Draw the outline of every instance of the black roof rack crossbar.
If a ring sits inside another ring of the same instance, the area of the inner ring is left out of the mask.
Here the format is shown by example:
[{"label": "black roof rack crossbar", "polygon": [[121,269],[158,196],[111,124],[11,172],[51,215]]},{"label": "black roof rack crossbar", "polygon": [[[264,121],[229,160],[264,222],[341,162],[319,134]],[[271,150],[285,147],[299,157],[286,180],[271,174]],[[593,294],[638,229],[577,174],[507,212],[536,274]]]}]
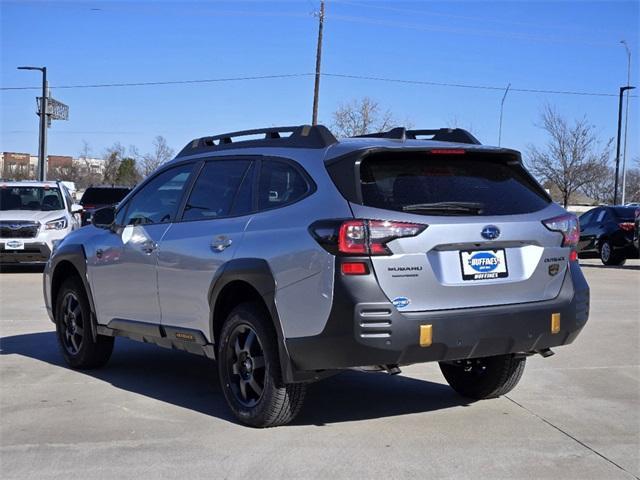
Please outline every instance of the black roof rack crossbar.
[{"label": "black roof rack crossbar", "polygon": [[436,141],[461,143],[472,144],[481,144],[470,132],[463,129],[457,128],[425,129],[407,129],[403,127],[397,127],[388,131],[357,136],[356,138],[383,138],[403,140],[412,139],[418,139],[418,137],[431,137],[430,139]]},{"label": "black roof rack crossbar", "polygon": [[[240,131],[227,133],[195,139],[185,146],[178,156],[185,156],[214,150],[236,148],[269,147],[294,148],[325,148],[337,142],[333,134],[325,127],[321,125],[312,126],[308,125],[295,126],[273,127]],[[243,140],[242,137],[259,136],[263,138],[252,138]]]}]

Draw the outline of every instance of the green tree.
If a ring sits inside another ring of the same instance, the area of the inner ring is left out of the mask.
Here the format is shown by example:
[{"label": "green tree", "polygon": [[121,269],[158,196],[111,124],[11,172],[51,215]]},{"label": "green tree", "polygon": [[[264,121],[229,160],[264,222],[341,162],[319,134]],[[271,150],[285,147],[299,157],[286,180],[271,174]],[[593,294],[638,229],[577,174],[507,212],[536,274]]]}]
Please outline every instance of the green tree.
[{"label": "green tree", "polygon": [[122,185],[133,186],[138,182],[140,178],[140,174],[137,168],[135,159],[130,157],[126,157],[121,160],[117,170],[116,181],[117,184]]}]

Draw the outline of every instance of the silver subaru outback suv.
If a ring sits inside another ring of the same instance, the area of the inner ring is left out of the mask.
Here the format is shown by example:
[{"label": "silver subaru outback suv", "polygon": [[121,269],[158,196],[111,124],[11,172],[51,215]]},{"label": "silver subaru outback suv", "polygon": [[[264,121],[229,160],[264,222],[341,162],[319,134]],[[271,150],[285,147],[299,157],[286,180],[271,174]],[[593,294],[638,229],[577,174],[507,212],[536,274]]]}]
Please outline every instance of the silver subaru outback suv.
[{"label": "silver subaru outback suv", "polygon": [[300,410],[308,383],[350,368],[397,373],[401,365],[437,361],[447,382],[460,394],[473,399],[495,398],[511,390],[521,377],[528,355],[551,356],[551,348],[571,343],[587,323],[590,291],[577,261],[576,244],[579,238],[578,221],[555,203],[524,168],[518,151],[481,145],[471,134],[461,129],[409,130],[402,128],[359,138],[337,140],[324,126],[299,126],[246,131],[194,139],[172,160],[132,191],[117,207],[97,211],[94,224],[67,235],[48,262],[44,276],[44,294],[49,315],[55,324],[62,355],[72,368],[97,368],[109,361],[116,335],[215,358],[223,393],[232,411],[242,423],[261,428],[289,423]]}]

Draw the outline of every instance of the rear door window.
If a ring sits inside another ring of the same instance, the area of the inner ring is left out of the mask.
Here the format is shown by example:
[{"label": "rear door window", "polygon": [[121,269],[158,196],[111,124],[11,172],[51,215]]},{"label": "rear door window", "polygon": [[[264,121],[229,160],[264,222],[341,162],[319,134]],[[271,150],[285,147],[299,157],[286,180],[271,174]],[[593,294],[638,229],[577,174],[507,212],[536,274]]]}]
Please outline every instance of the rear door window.
[{"label": "rear door window", "polygon": [[579,217],[579,224],[581,229],[584,229],[589,226],[593,219],[595,211],[593,210],[592,210],[585,213]]},{"label": "rear door window", "polygon": [[196,181],[185,207],[182,219],[186,221],[197,220],[207,220],[229,216],[233,206],[240,185],[244,178],[251,163],[249,160],[228,160],[226,161],[211,161],[205,164]]},{"label": "rear door window", "polygon": [[520,165],[510,165],[500,160],[494,160],[485,155],[462,159],[460,155],[430,155],[424,152],[413,152],[408,154],[375,154],[365,158],[360,166],[362,200],[364,205],[391,210],[430,215],[505,215],[529,213],[544,209],[550,202],[548,196],[531,178]]}]

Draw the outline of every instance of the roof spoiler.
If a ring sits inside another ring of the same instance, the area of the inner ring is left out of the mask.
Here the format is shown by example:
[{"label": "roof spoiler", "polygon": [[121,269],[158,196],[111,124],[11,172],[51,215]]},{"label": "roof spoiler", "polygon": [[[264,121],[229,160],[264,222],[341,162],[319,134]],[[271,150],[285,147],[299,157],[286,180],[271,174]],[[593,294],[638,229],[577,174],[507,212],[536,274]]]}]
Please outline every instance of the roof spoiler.
[{"label": "roof spoiler", "polygon": [[368,134],[357,136],[353,138],[381,138],[403,140],[411,139],[409,140],[421,139],[418,137],[430,137],[427,139],[437,141],[471,144],[481,144],[479,140],[474,137],[471,133],[466,130],[458,128],[422,129],[408,130],[404,127],[397,127],[388,131]]}]

